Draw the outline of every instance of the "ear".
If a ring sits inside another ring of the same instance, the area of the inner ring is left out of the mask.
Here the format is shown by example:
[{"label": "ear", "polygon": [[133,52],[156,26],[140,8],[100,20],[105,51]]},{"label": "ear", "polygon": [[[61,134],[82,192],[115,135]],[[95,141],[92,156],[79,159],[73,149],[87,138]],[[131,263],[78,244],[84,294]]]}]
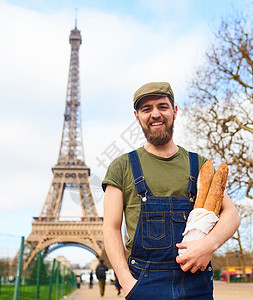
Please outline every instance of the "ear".
[{"label": "ear", "polygon": [[136,119],[140,124],[138,113],[137,109],[136,111],[135,109],[134,114]]},{"label": "ear", "polygon": [[178,106],[174,106],[174,121],[176,119],[178,110]]}]

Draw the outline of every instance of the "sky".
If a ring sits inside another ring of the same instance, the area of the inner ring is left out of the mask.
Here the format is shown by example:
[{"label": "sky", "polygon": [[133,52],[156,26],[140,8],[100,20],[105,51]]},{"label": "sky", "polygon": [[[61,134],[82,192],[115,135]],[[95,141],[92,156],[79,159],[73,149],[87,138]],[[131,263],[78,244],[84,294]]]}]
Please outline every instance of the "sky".
[{"label": "sky", "polygon": [[[203,57],[212,41],[212,35],[223,17],[234,9],[247,7],[249,0],[214,0],[210,1],[196,0],[130,0],[126,1],[114,0],[58,1],[0,0],[0,34],[1,38],[0,57],[0,140],[1,144],[0,151],[1,158],[0,171],[0,243],[2,234],[27,237],[31,231],[32,217],[39,215],[45,200],[52,178],[51,168],[56,164],[59,151],[66,95],[70,56],[69,34],[75,25],[75,17],[82,36],[82,44],[80,48],[80,84],[83,137],[85,161],[91,170],[90,182],[99,215],[103,216],[103,195],[100,185],[105,175],[106,168],[115,156],[144,144],[143,135],[138,130],[134,117],[132,103],[133,93],[143,84],[153,81],[167,81],[171,83],[179,109],[179,114],[175,127],[175,142],[191,150],[192,145],[184,145],[184,140],[182,123],[183,117],[180,113],[180,108],[187,96],[187,88],[197,66],[203,63]],[[55,251],[55,255],[65,255],[73,262],[83,265],[95,257],[83,249],[67,248]],[[63,209],[78,214],[80,208],[76,202],[74,192],[67,191]]]}]

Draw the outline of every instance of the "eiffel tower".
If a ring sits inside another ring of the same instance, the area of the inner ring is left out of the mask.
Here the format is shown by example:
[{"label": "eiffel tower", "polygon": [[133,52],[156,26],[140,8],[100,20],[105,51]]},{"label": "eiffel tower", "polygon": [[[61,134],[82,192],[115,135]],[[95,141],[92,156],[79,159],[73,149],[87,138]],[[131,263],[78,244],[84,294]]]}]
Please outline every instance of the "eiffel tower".
[{"label": "eiffel tower", "polygon": [[[41,251],[45,256],[55,250],[62,247],[69,246],[78,246],[88,250],[98,257],[101,255],[103,247],[102,226],[103,222],[103,218],[98,215],[90,187],[89,180],[90,170],[85,164],[83,147],[81,123],[81,113],[79,91],[79,50],[82,40],[80,32],[77,28],[77,22],[75,22],[75,29],[71,31],[69,42],[71,46],[71,53],[65,110],[63,128],[60,149],[57,164],[52,168],[53,178],[43,207],[39,217],[35,217],[32,226],[32,231],[26,240],[27,257],[23,266],[25,270],[37,253]],[[64,190],[69,187],[76,188],[80,199],[80,210],[83,215],[76,220],[71,219],[63,220],[60,216],[62,206]]]}]

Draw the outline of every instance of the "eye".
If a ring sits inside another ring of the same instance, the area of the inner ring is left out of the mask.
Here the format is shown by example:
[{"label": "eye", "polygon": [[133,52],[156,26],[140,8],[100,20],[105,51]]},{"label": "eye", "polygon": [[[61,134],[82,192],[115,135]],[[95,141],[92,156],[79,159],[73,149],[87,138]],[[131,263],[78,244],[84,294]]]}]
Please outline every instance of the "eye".
[{"label": "eye", "polygon": [[143,112],[149,112],[150,111],[150,107],[145,107],[140,110]]},{"label": "eye", "polygon": [[166,110],[169,109],[169,106],[165,105],[164,105],[160,106],[161,111],[162,110]]}]

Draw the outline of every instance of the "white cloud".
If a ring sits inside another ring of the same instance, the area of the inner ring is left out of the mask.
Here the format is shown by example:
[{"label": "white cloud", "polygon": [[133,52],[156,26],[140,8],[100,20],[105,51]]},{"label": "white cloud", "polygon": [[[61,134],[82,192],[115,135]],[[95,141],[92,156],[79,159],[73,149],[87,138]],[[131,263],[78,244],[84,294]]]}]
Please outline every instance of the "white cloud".
[{"label": "white cloud", "polygon": [[6,118],[1,119],[0,125],[1,157],[2,157],[0,179],[1,183],[0,206],[0,210],[9,212],[19,210],[24,207],[35,206],[35,207],[42,206],[43,201],[49,187],[51,173],[50,168],[56,161],[52,161],[57,158],[57,152],[59,148],[58,142],[60,138],[56,142],[55,135],[31,122],[20,119]]},{"label": "white cloud", "polygon": [[[67,22],[64,15],[54,15],[49,16],[32,11],[30,11],[7,4],[1,4],[0,19],[1,35],[5,46],[1,48],[1,71],[0,76],[2,88],[1,94],[5,97],[7,97],[13,101],[26,101],[26,103],[41,101],[46,104],[55,101],[55,97],[62,89],[62,80],[66,80],[66,70],[68,63],[64,58],[64,54],[69,50],[64,38],[67,39],[63,32]],[[59,61],[54,58],[58,57]],[[60,22],[55,21],[56,19]]]},{"label": "white cloud", "polygon": [[[93,10],[81,9],[79,13],[78,26],[81,30],[83,41],[80,51],[80,58],[81,98],[84,102],[83,107],[91,102],[96,113],[89,113],[88,117],[94,118],[98,117],[107,118],[103,115],[102,110],[112,110],[115,103],[115,99],[119,99],[115,108],[117,115],[121,114],[120,110],[129,107],[129,102],[135,89],[142,83],[152,80],[169,80],[176,86],[182,87],[182,80],[200,53],[195,46],[203,43],[203,25],[201,30],[175,39],[173,31],[173,20],[154,30],[152,24],[142,24],[129,17],[122,18],[115,14],[106,13]],[[25,115],[29,110],[29,106],[39,104],[50,110],[63,109],[63,103],[66,95],[68,68],[70,53],[70,46],[68,42],[68,36],[73,24],[70,11],[62,11],[56,14],[48,15],[5,4],[0,12],[0,29],[8,26],[8,30],[2,30],[1,34],[6,46],[0,49],[1,65],[2,72],[0,73],[1,91],[1,99],[8,98],[12,105],[27,105]],[[10,106],[10,102],[5,105]]]},{"label": "white cloud", "polygon": [[195,61],[200,57],[203,52],[203,43],[204,37],[203,30],[203,26],[187,35],[176,38],[170,28],[173,27],[173,22],[167,23],[155,30],[151,24],[142,24],[128,18],[124,19],[120,19],[116,16],[112,15],[108,16],[104,14],[99,17],[99,22],[94,24],[94,15],[90,13],[83,19],[86,20],[87,35],[84,31],[84,37],[87,36],[87,47],[84,43],[85,49],[82,50],[85,57],[84,67],[82,71],[88,80],[83,85],[86,90],[87,101],[92,99],[95,102],[106,98],[106,102],[99,104],[112,106],[115,101],[115,97],[122,99],[122,105],[126,106],[128,101],[132,98],[132,93],[143,83],[148,81],[169,80],[182,89],[182,80],[189,71]]}]

